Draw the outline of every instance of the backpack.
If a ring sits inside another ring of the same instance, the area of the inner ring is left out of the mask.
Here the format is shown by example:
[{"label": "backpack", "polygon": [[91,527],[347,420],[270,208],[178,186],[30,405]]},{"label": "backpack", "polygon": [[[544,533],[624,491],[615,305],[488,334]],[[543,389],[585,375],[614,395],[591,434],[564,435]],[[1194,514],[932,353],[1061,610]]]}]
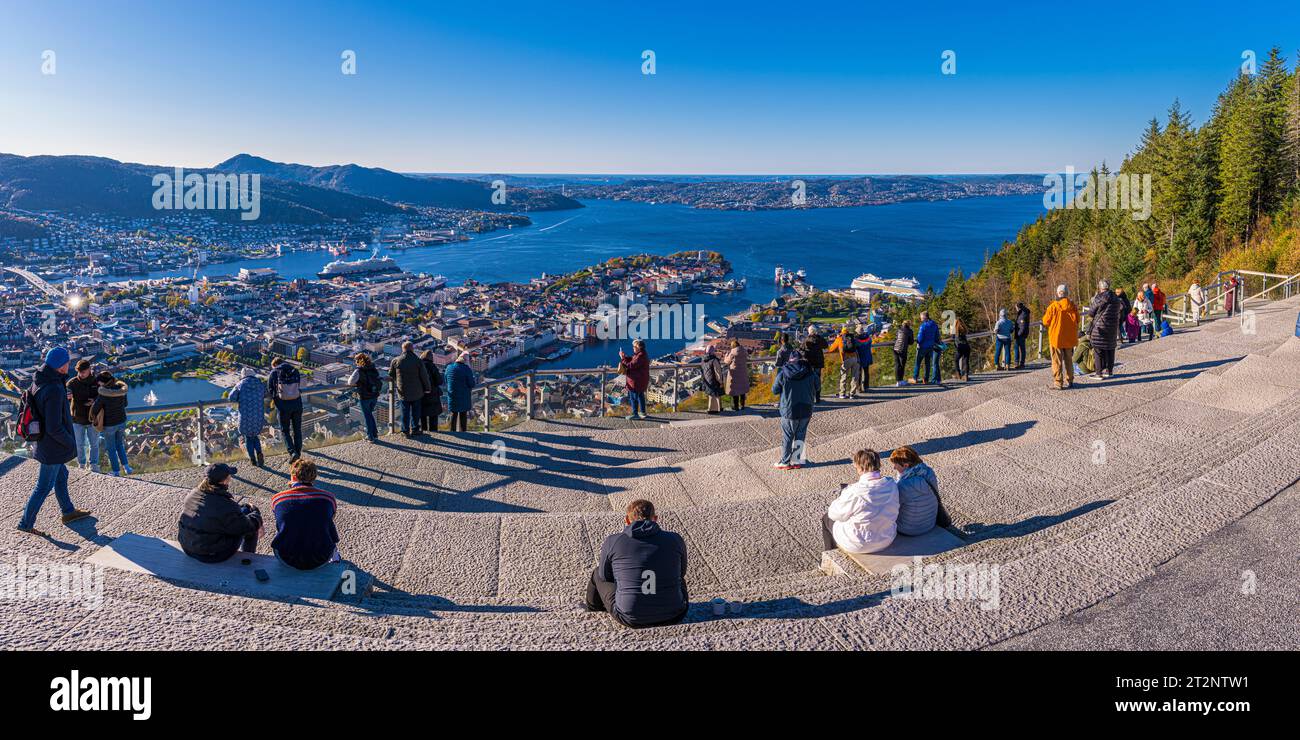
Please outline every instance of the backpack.
[{"label": "backpack", "polygon": [[20,397],[17,417],[18,421],[17,433],[24,440],[28,442],[36,442],[42,440],[44,436],[42,414],[38,411],[39,405],[36,400],[36,393],[34,384],[23,391]]},{"label": "backpack", "polygon": [[300,382],[285,383],[278,377],[277,377],[276,390],[276,398],[279,400],[296,400],[300,398]]},{"label": "backpack", "polygon": [[370,372],[361,372],[361,379],[362,387],[367,395],[372,395],[376,397],[382,394],[383,382],[377,370],[371,368]]}]

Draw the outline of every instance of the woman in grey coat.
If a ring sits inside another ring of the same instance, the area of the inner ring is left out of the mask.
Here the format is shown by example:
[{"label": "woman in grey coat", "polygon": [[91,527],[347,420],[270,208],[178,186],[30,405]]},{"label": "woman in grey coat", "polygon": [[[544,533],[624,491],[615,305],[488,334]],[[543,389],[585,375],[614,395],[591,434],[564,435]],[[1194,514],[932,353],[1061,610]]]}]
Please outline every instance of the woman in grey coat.
[{"label": "woman in grey coat", "polygon": [[899,535],[916,536],[923,535],[935,527],[939,517],[940,507],[937,477],[932,469],[924,463],[914,449],[903,445],[892,452],[889,459],[898,475],[897,484],[900,506],[897,521],[897,531]]}]

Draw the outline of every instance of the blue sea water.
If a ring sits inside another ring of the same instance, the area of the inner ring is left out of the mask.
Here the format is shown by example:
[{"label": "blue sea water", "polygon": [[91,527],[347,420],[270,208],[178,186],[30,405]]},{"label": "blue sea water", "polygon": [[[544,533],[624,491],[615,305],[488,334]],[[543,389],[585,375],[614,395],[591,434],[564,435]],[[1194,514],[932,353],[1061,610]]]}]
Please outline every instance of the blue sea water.
[{"label": "blue sea water", "polygon": [[[773,281],[775,266],[807,271],[809,282],[820,289],[845,288],[859,275],[868,271],[883,277],[916,277],[925,286],[941,289],[951,269],[973,272],[1019,230],[1044,212],[1041,194],[846,208],[756,211],[722,211],[621,201],[586,201],[582,210],[531,213],[532,226],[477,235],[468,241],[443,246],[413,249],[391,254],[406,271],[445,275],[453,285],[470,278],[481,282],[522,281],[542,275],[570,272],[618,256],[643,253],[666,254],[687,249],[720,251],[735,268],[732,277],[749,279],[745,292],[718,296],[695,295],[711,320],[771,299],[779,292]],[[241,267],[273,267],[283,278],[312,277],[333,257],[324,251],[290,254],[278,259],[244,261],[207,266],[200,274],[233,274]],[[600,343],[587,345],[547,367],[590,367],[618,362],[615,348]],[[648,343],[652,357],[682,348],[683,341],[658,340]],[[191,272],[178,270],[150,274],[186,276]]]}]

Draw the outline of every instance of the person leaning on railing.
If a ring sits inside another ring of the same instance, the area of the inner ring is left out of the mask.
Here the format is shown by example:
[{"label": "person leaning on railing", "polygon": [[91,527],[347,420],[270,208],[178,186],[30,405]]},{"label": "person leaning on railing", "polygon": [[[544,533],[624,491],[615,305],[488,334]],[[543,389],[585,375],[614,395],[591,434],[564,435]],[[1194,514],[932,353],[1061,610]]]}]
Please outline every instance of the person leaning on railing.
[{"label": "person leaning on railing", "polygon": [[354,357],[356,368],[345,383],[356,390],[365,426],[366,440],[371,443],[378,443],[378,430],[375,418],[375,409],[383,389],[383,382],[378,369],[367,353],[357,353]]}]

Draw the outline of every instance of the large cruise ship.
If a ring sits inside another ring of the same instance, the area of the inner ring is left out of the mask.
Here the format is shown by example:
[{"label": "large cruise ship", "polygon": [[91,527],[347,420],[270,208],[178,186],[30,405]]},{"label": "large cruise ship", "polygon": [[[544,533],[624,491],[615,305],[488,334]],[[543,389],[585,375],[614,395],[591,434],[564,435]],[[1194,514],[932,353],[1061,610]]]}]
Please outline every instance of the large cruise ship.
[{"label": "large cruise ship", "polygon": [[924,296],[919,287],[919,281],[914,278],[906,278],[884,279],[870,273],[866,273],[855,279],[851,285],[856,297],[868,302],[878,295],[888,295],[903,298],[909,300],[918,300]]},{"label": "large cruise ship", "polygon": [[336,260],[326,264],[318,276],[323,279],[369,274],[398,272],[402,270],[391,257],[378,257],[378,250],[374,250],[370,258],[353,261]]}]

